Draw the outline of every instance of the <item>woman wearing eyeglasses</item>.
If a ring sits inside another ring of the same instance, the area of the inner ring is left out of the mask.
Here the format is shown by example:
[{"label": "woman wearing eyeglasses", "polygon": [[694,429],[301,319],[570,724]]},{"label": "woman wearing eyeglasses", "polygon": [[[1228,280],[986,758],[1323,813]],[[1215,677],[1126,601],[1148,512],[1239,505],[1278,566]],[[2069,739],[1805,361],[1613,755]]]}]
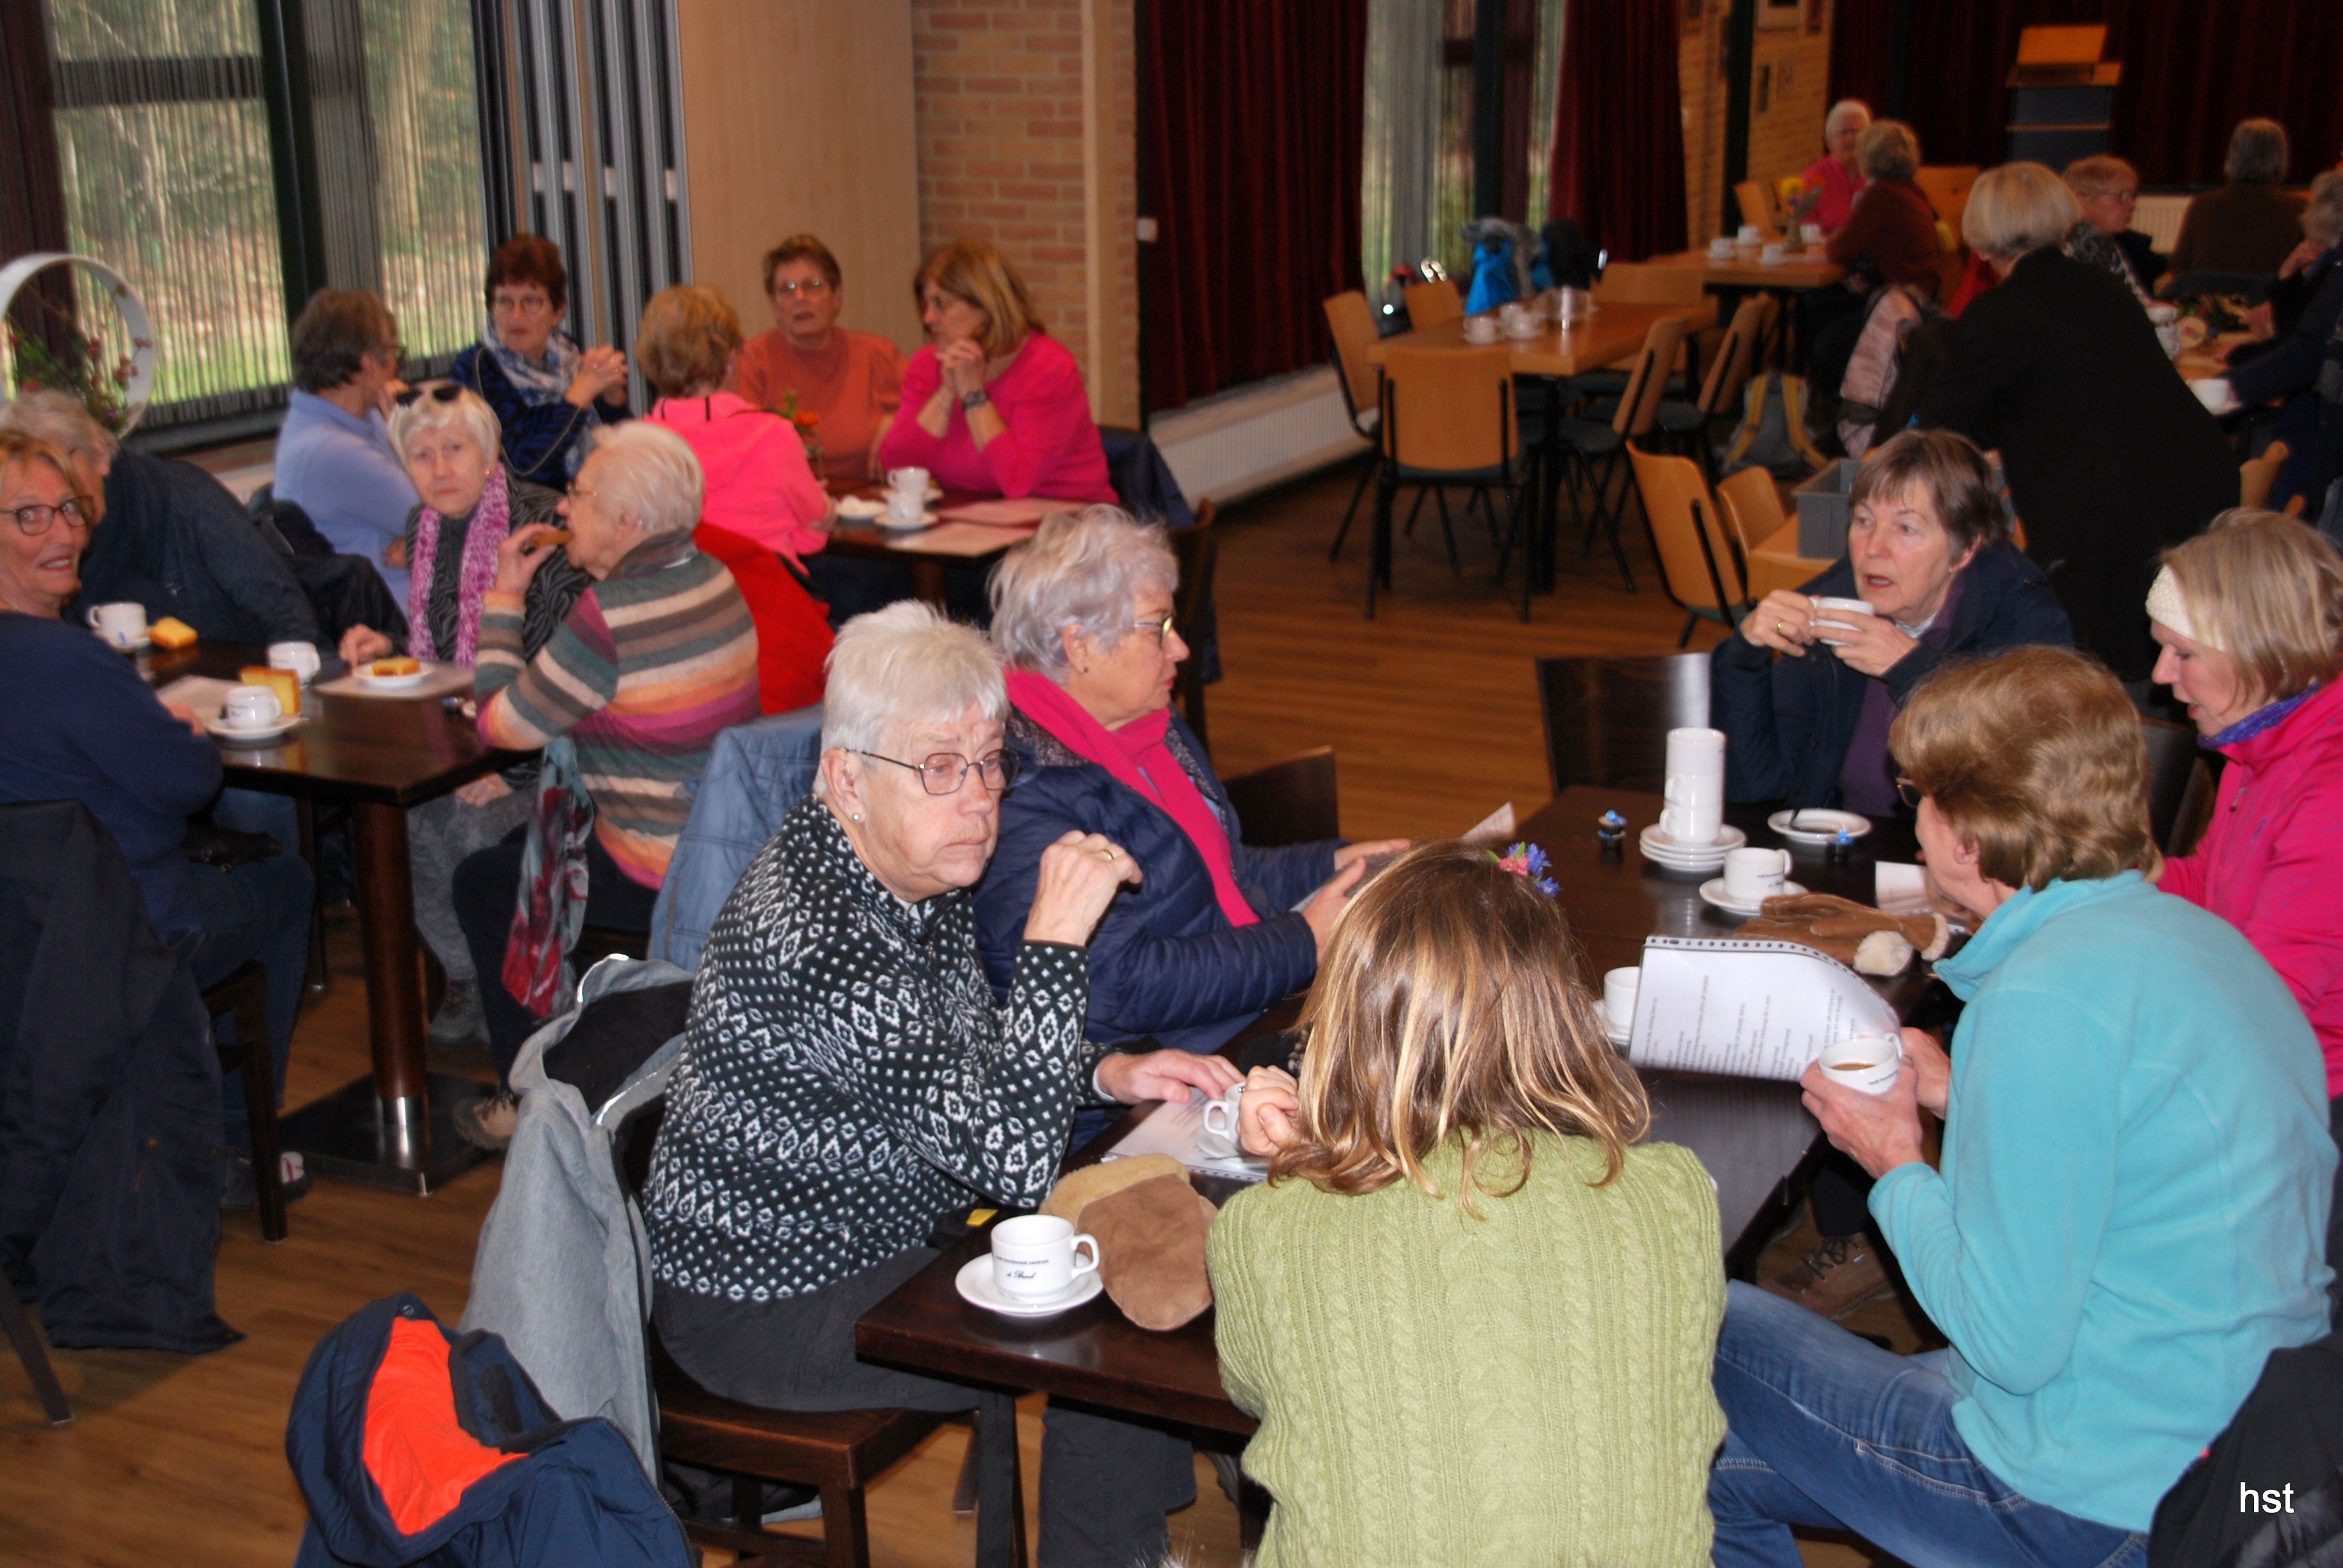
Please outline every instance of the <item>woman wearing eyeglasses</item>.
[{"label": "woman wearing eyeglasses", "polygon": [[889,338],[838,327],[843,305],[842,272],[837,258],[817,236],[801,233],[786,238],[765,256],[766,286],[777,326],[744,346],[739,369],[739,395],[759,407],[816,417],[814,430],[822,452],[820,471],[823,478],[855,483],[880,477],[878,446],[901,398],[903,367],[900,349]]},{"label": "woman wearing eyeglasses", "polygon": [[628,418],[625,353],[608,344],[584,349],[558,330],[567,316],[567,273],[558,247],[540,236],[522,234],[507,240],[491,256],[485,290],[488,313],[479,342],[458,354],[450,373],[457,381],[480,393],[501,420],[505,462],[517,477],[557,488],[579,471],[594,428]]},{"label": "woman wearing eyeglasses", "polygon": [[1154,1040],[1188,1051],[1212,1052],[1269,1005],[1309,985],[1334,921],[1364,872],[1364,858],[1405,849],[1403,839],[1348,846],[1335,839],[1273,849],[1252,848],[1202,745],[1170,708],[1178,665],[1190,652],[1172,618],[1178,568],[1161,533],[1109,507],[1046,518],[1034,538],[1005,557],[992,578],[993,638],[1010,663],[1008,747],[1020,762],[1020,782],[1003,803],[1000,851],[976,898],[980,939],[997,992],[1008,987],[1047,848],[1069,831],[1102,833],[1127,848],[1147,878],[1115,902],[1092,943],[1088,1032],[1094,1040]]},{"label": "woman wearing eyeglasses", "polygon": [[[973,1204],[1036,1208],[1051,1189],[1077,1105],[1224,1092],[1239,1077],[1226,1061],[1176,1053],[1111,1054],[1083,1040],[1091,931],[1116,890],[1141,880],[1131,855],[1107,836],[1067,831],[1046,849],[1018,930],[1005,1002],[986,985],[968,895],[992,853],[1009,769],[1001,732],[1008,708],[998,656],[980,634],[911,599],[850,621],[839,637],[827,679],[820,765],[814,788],[741,876],[704,947],[681,1056],[669,1087],[643,1203],[654,1271],[653,1322],[667,1352],[707,1390],[775,1410],[981,1409],[978,1563],[1006,1563],[1013,1513],[1014,1412],[1011,1399],[858,1361],[855,1320],[934,1259],[930,1234]],[[1135,1563],[1166,1546],[1162,1513],[1195,1496],[1186,1445],[1155,1431],[1051,1407],[1043,1454],[1041,1561]]]}]

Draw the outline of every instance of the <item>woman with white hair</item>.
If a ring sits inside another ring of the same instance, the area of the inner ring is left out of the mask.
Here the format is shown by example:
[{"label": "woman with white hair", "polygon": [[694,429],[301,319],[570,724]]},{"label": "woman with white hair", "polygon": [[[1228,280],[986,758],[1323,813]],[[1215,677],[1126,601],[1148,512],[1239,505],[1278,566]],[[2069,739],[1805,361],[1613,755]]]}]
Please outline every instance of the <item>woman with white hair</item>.
[{"label": "woman with white hair", "polygon": [[2304,497],[2315,516],[2335,473],[2337,453],[2319,435],[2322,399],[2318,386],[2338,321],[2343,321],[2343,170],[2319,174],[2299,219],[2305,240],[2287,262],[2288,270],[2272,290],[2266,329],[2275,334],[2262,341],[2239,344],[2227,352],[2226,375],[2192,383],[2192,388],[2217,416],[2284,398],[2284,407],[2269,428],[2270,438],[2287,443],[2289,453],[2267,499],[2271,508],[2281,509],[2295,497]]},{"label": "woman with white hair", "polygon": [[1859,138],[1873,121],[1869,106],[1862,101],[1850,98],[1833,105],[1826,114],[1824,127],[1826,153],[1805,170],[1802,179],[1810,191],[1819,193],[1811,217],[1829,236],[1845,224],[1866,181],[1855,159]]},{"label": "woman with white hair", "polygon": [[1946,362],[1919,404],[1918,425],[1956,430],[1987,451],[1997,449],[2031,556],[2047,573],[2080,645],[2107,661],[2137,700],[2147,700],[2156,653],[2141,608],[2159,550],[2193,534],[2238,497],[2236,464],[2219,427],[2176,371],[2134,295],[2107,273],[2065,256],[2059,246],[2079,216],[2074,196],[2056,173],[2037,163],[2015,163],[1986,171],[1975,184],[1962,223],[1965,239],[2005,281],[1971,302],[1955,327]]},{"label": "woman with white hair", "polygon": [[1127,847],[1147,876],[1141,891],[1116,901],[1093,941],[1088,1030],[1094,1040],[1153,1038],[1188,1051],[1212,1052],[1269,1005],[1309,985],[1334,921],[1363,872],[1366,856],[1397,853],[1404,840],[1350,845],[1332,839],[1274,849],[1251,848],[1201,744],[1170,708],[1178,664],[1190,653],[1172,617],[1178,568],[1161,531],[1102,505],[1046,518],[1033,539],[1006,556],[992,578],[993,638],[1010,662],[1008,746],[1021,766],[1021,783],[1003,803],[1001,851],[976,898],[980,935],[997,992],[1006,990],[1047,847],[1070,830],[1103,832]]},{"label": "woman with white hair", "polygon": [[[594,821],[581,850],[588,886],[584,920],[598,926],[648,932],[653,903],[689,811],[688,785],[702,772],[718,731],[759,716],[756,634],[746,606],[727,568],[692,544],[702,499],[702,472],[689,446],[669,429],[635,421],[602,428],[558,509],[570,532],[567,559],[593,580],[541,648],[525,653],[527,592],[548,558],[544,523],[515,528],[496,548],[494,579],[483,597],[475,652],[478,735],[492,747],[533,751],[564,737],[572,742]],[[471,855],[457,869],[454,900],[481,988],[491,1047],[501,1081],[540,1014],[513,993],[506,957],[526,855],[525,824],[502,842]],[[471,1135],[493,1143],[509,1135],[513,1110],[508,1094],[458,1122]]]},{"label": "woman with white hair", "polygon": [[2289,164],[2288,140],[2284,126],[2267,118],[2248,118],[2234,128],[2225,161],[2225,186],[2193,197],[2184,214],[2170,261],[2175,273],[2201,271],[2274,275],[2296,241],[2304,198],[2280,188]]},{"label": "woman with white hair", "polygon": [[[498,547],[518,529],[557,524],[559,493],[514,479],[498,457],[502,435],[497,414],[478,394],[450,380],[419,386],[400,396],[389,419],[388,435],[422,499],[408,516],[397,554],[408,568],[407,629],[391,634],[360,623],[346,630],[337,651],[352,666],[396,653],[470,668],[476,665],[486,598],[497,573]],[[537,767],[533,760],[481,778],[408,811],[407,826],[417,924],[447,976],[447,994],[428,1032],[436,1045],[487,1044],[481,990],[453,902],[456,869],[472,853],[494,845],[528,819]],[[521,656],[533,659],[593,580],[556,545],[541,550],[522,603]]]},{"label": "woman with white hair", "polygon": [[[1173,1051],[1112,1055],[1083,1039],[1092,931],[1117,890],[1142,879],[1131,853],[1104,834],[1066,831],[1047,849],[1019,931],[1008,995],[997,1002],[980,965],[969,890],[985,874],[1014,763],[1002,745],[1007,701],[998,657],[979,633],[909,599],[848,622],[830,657],[817,784],[745,871],[709,933],[645,1191],[657,1332],[679,1365],[711,1392],[778,1410],[981,1408],[978,1562],[1006,1562],[1012,1513],[1013,1405],[1004,1397],[858,1361],[854,1321],[935,1258],[929,1235],[972,1204],[1032,1209],[1050,1192],[1078,1105],[1220,1094],[1239,1081],[1227,1061]],[[1063,1409],[1052,1402],[1044,1452],[1041,1560],[1094,1563],[1152,1561],[1167,1544],[1161,1513],[1194,1497],[1186,1446],[1160,1432]]]}]

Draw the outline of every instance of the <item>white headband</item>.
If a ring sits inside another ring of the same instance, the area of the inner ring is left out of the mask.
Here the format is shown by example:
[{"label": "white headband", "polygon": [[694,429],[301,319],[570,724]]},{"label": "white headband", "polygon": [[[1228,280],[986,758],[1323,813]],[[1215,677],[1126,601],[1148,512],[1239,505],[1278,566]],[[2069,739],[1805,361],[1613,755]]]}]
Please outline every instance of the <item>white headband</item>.
[{"label": "white headband", "polygon": [[2167,566],[2161,569],[2152,584],[2146,601],[2147,610],[2151,620],[2203,647],[2226,653],[2218,641],[2197,629],[2189,613],[2184,595],[2171,568]]}]

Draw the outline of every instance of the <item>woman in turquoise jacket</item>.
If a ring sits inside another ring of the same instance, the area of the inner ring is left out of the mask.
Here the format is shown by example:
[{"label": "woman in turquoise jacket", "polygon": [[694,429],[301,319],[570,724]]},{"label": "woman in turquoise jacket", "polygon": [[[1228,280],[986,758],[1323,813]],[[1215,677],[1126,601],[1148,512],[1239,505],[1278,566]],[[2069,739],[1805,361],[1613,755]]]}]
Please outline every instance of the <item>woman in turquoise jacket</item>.
[{"label": "woman in turquoise jacket", "polygon": [[[2143,751],[2134,709],[2104,666],[2066,649],[2030,648],[1944,669],[1907,702],[1890,733],[1933,879],[1983,920],[1966,946],[1936,970],[1966,1005],[1947,1056],[1920,1031],[1905,1030],[1906,1071],[1877,1099],[1806,1074],[1806,1101],[1834,1141],[1877,1178],[1868,1204],[1919,1305],[1951,1341],[1950,1351],[1897,1358],[1775,1296],[1733,1285],[1715,1380],[1731,1430],[1710,1483],[1718,1565],[1798,1563],[1790,1524],[1850,1529],[1913,1567],[1987,1562],[2099,1568],[2146,1561],[2145,1535],[2160,1496],[2233,1417],[2273,1351],[2310,1342],[2328,1332],[2323,1239],[2335,1161],[2317,1040],[2284,984],[2234,927],[2146,881],[2159,861],[2147,826]],[[1919,1107],[1946,1118],[1941,1170],[1923,1160]]]}]

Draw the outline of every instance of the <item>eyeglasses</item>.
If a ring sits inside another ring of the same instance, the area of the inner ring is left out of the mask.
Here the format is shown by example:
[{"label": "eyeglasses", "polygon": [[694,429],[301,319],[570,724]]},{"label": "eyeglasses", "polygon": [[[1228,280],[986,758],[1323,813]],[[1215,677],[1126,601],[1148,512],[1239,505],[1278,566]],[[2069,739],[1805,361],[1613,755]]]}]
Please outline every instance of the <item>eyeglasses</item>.
[{"label": "eyeglasses", "polygon": [[1168,611],[1158,620],[1145,620],[1130,623],[1133,629],[1153,630],[1157,635],[1160,647],[1164,646],[1176,632],[1176,611]]},{"label": "eyeglasses", "polygon": [[857,754],[910,769],[919,774],[925,791],[931,795],[947,796],[958,793],[970,771],[977,771],[985,788],[996,793],[1004,789],[1015,776],[1016,765],[1012,756],[999,750],[973,762],[955,753],[937,753],[916,764],[859,749]]},{"label": "eyeglasses", "polygon": [[437,404],[453,404],[460,398],[464,389],[459,384],[450,381],[437,381],[414,386],[400,393],[394,398],[397,405],[403,407],[411,406],[427,395]]},{"label": "eyeglasses", "polygon": [[769,290],[776,297],[792,297],[801,295],[810,297],[818,297],[830,289],[832,286],[827,278],[815,277],[799,281],[775,282]]},{"label": "eyeglasses", "polygon": [[553,305],[548,296],[541,293],[521,296],[499,292],[491,297],[491,311],[520,315],[533,315],[550,309]]},{"label": "eyeglasses", "polygon": [[85,528],[91,526],[85,498],[73,497],[57,505],[28,504],[9,509],[18,528],[25,536],[37,538],[48,534],[54,521],[63,520],[68,528]]},{"label": "eyeglasses", "polygon": [[1896,793],[1906,806],[1916,811],[1924,798],[1924,791],[1907,777],[1898,776],[1896,781]]}]

